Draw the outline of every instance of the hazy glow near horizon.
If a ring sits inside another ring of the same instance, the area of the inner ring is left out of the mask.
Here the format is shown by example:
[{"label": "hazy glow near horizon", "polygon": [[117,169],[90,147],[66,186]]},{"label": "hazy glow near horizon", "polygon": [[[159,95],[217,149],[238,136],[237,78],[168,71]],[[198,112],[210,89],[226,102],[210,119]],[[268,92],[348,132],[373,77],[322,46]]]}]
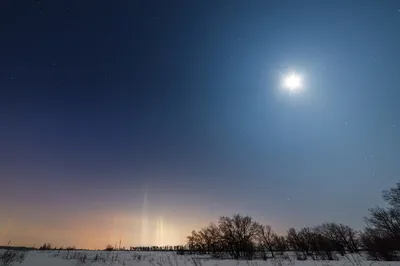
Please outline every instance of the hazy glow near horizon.
[{"label": "hazy glow near horizon", "polygon": [[29,222],[20,222],[14,221],[13,225],[11,222],[3,223],[6,228],[0,228],[0,245],[6,245],[11,240],[11,245],[20,246],[32,246],[37,247],[46,242],[51,243],[52,246],[59,247],[75,246],[79,248],[98,249],[103,249],[109,244],[118,246],[121,240],[121,247],[140,246],[144,245],[149,246],[156,245],[160,246],[167,245],[182,245],[186,243],[186,236],[190,234],[191,230],[197,230],[201,227],[197,224],[176,223],[172,221],[165,220],[164,217],[149,217],[146,226],[147,231],[146,238],[141,237],[143,230],[140,217],[120,216],[108,217],[102,218],[95,215],[95,218],[85,221],[75,219],[69,220],[64,223],[51,224],[47,223],[41,224],[29,224]]},{"label": "hazy glow near horizon", "polygon": [[294,72],[291,72],[283,77],[283,81],[282,82],[283,88],[288,90],[291,91],[291,92],[300,90],[303,86],[303,81],[301,76]]}]

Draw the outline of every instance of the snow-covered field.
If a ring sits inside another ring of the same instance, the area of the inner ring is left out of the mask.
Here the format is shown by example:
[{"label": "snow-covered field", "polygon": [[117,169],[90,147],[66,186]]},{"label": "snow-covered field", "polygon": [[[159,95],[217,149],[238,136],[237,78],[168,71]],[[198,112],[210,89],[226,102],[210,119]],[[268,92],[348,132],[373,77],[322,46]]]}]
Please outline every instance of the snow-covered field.
[{"label": "snow-covered field", "polygon": [[310,260],[304,261],[295,260],[289,256],[289,258],[283,259],[253,260],[249,261],[243,260],[238,261],[234,260],[222,260],[212,259],[206,256],[190,255],[177,255],[171,252],[132,252],[116,251],[112,252],[96,251],[29,251],[21,265],[18,261],[8,265],[35,266],[82,266],[86,265],[91,266],[119,265],[164,266],[226,266],[230,265],[237,266],[400,266],[400,262],[380,262],[370,261],[358,256],[349,255],[345,257],[341,257],[338,261],[314,261]]}]

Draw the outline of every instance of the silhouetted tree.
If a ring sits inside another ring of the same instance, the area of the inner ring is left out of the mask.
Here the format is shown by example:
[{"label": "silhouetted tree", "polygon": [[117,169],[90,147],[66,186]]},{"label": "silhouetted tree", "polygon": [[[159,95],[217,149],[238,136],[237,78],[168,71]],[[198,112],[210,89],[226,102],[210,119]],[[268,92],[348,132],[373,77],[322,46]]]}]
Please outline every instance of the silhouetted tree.
[{"label": "silhouetted tree", "polygon": [[221,251],[221,234],[220,230],[216,224],[210,223],[208,227],[204,228],[200,231],[200,234],[204,240],[206,245],[207,252],[210,253],[214,254],[219,251]]},{"label": "silhouetted tree", "polygon": [[301,229],[298,234],[299,238],[302,241],[304,250],[306,254],[316,260],[316,256],[319,255],[319,251],[317,239],[315,234],[311,228],[307,227]]},{"label": "silhouetted tree", "polygon": [[365,218],[367,226],[361,239],[363,244],[368,250],[371,257],[377,259],[393,260],[398,259],[394,251],[400,249],[400,183],[397,183],[395,188],[383,191],[383,198],[390,206],[386,208],[376,207],[370,209],[370,217]]},{"label": "silhouetted tree", "polygon": [[325,223],[320,226],[319,229],[324,236],[330,241],[335,251],[336,251],[343,255],[348,251],[352,253],[357,252],[359,247],[358,238],[358,232],[352,228],[346,225],[333,223]]},{"label": "silhouetted tree", "polygon": [[361,235],[361,243],[363,247],[367,250],[370,259],[376,260],[380,260],[391,261],[399,259],[396,254],[396,240],[385,235],[379,234],[379,232],[373,229],[367,228]]},{"label": "silhouetted tree", "polygon": [[109,244],[109,245],[106,246],[105,251],[113,251],[114,249],[114,247],[113,246]]},{"label": "silhouetted tree", "polygon": [[271,255],[274,259],[275,255],[274,254],[274,249],[276,248],[277,244],[277,240],[278,236],[274,233],[269,225],[261,226],[263,225],[261,225],[257,234],[257,240],[260,246],[263,250],[266,249],[270,251]]},{"label": "silhouetted tree", "polygon": [[203,240],[203,236],[199,233],[197,231],[193,230],[190,236],[187,237],[188,241],[189,249],[192,250],[199,251],[203,253],[205,253],[206,248],[206,244],[204,238]]},{"label": "silhouetted tree", "polygon": [[49,243],[44,243],[43,245],[39,247],[39,250],[48,250],[52,249],[52,245]]},{"label": "silhouetted tree", "polygon": [[228,217],[221,217],[219,221],[219,227],[221,234],[221,239],[227,249],[232,257],[236,259],[243,258],[252,259],[254,252],[254,241],[259,231],[260,225],[252,220],[252,218],[248,216],[242,216],[236,213],[232,218]]},{"label": "silhouetted tree", "polygon": [[303,236],[298,234],[295,228],[290,228],[287,233],[287,242],[290,248],[296,251],[296,255],[298,260],[305,260],[309,254],[309,248]]},{"label": "silhouetted tree", "polygon": [[397,182],[395,188],[391,188],[388,190],[384,190],[382,194],[383,194],[383,198],[391,207],[396,209],[400,209],[400,182]]},{"label": "silhouetted tree", "polygon": [[383,209],[385,208],[376,207],[369,210],[372,217],[366,218],[366,222],[369,229],[374,230],[378,233],[386,237],[393,238],[400,241],[400,214],[399,209],[391,208]]},{"label": "silhouetted tree", "polygon": [[274,235],[274,241],[276,248],[277,252],[278,250],[280,254],[283,255],[283,251],[284,252],[288,250],[288,245],[286,240],[284,236],[282,236]]}]

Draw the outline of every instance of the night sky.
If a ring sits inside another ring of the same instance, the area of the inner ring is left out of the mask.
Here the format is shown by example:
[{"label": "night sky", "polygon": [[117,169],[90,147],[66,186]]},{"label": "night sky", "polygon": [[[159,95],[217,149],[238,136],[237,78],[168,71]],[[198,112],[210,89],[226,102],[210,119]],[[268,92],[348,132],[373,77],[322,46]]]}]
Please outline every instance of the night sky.
[{"label": "night sky", "polygon": [[[184,244],[185,236],[223,215],[238,213],[249,215],[283,233],[290,227],[312,226],[325,221],[343,222],[362,230],[369,207],[382,204],[380,190],[393,186],[400,175],[400,2],[394,1],[99,1],[1,0],[0,9],[0,244],[41,245],[45,240],[55,245],[101,248],[121,240],[123,245],[159,244]],[[304,78],[303,91],[290,93],[281,89],[281,76],[293,69]]]}]

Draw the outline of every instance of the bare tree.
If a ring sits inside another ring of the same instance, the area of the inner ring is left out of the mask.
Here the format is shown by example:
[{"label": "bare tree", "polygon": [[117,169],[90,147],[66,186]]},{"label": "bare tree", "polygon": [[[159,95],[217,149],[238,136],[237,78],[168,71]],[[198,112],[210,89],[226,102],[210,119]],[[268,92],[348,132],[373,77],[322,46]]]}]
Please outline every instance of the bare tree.
[{"label": "bare tree", "polygon": [[397,182],[395,188],[391,188],[388,190],[384,190],[382,194],[383,194],[383,199],[389,203],[393,208],[400,209],[400,182]]},{"label": "bare tree", "polygon": [[333,246],[331,241],[323,234],[322,230],[318,227],[312,228],[307,227],[303,228],[298,232],[293,228],[289,229],[287,239],[288,243],[292,249],[296,251],[297,258],[300,260],[304,260],[310,257],[314,260],[320,258],[332,260],[333,258]]},{"label": "bare tree", "polygon": [[288,230],[287,237],[287,241],[290,248],[296,251],[297,259],[301,260],[305,260],[309,254],[309,248],[305,241],[305,240],[300,234],[299,235],[295,229],[296,228],[291,228]]},{"label": "bare tree", "polygon": [[396,252],[398,246],[396,242],[393,238],[388,238],[390,237],[380,234],[375,230],[368,228],[361,235],[360,239],[363,246],[367,251],[370,258],[369,259],[375,260],[379,260],[392,261],[398,259]]},{"label": "bare tree", "polygon": [[278,236],[274,233],[269,225],[262,226],[262,224],[259,228],[259,233],[258,231],[257,238],[258,242],[263,249],[266,249],[270,251],[272,257],[275,258],[274,252],[274,248],[275,250],[277,244],[277,240]]},{"label": "bare tree", "polygon": [[215,223],[210,223],[208,227],[206,229],[209,239],[209,250],[214,254],[217,252],[222,251],[221,244],[221,232],[217,225],[213,224]]},{"label": "bare tree", "polygon": [[211,253],[215,254],[220,248],[219,247],[221,236],[219,228],[214,224],[212,222],[208,227],[201,229],[198,234],[200,238],[202,243],[203,243],[207,253],[213,252]]},{"label": "bare tree", "polygon": [[202,243],[203,243],[203,248],[205,253],[209,253],[210,251],[211,242],[211,238],[206,228],[202,228],[198,233]]},{"label": "bare tree", "polygon": [[303,248],[304,249],[306,254],[314,259],[319,255],[319,250],[316,236],[312,228],[306,227],[300,230],[298,234],[299,238],[302,242]]},{"label": "bare tree", "polygon": [[358,232],[352,228],[346,225],[333,223],[326,223],[319,227],[320,231],[331,241],[334,248],[337,251],[342,255],[346,254],[346,250],[352,253],[357,252],[359,244],[357,238],[358,240]]},{"label": "bare tree", "polygon": [[283,255],[283,251],[284,252],[288,250],[288,247],[287,242],[284,236],[280,236],[276,235],[274,237],[274,241],[276,248],[277,252],[278,250],[280,254]]},{"label": "bare tree", "polygon": [[221,217],[219,221],[219,227],[221,234],[221,238],[225,244],[226,248],[235,259],[246,257],[250,259],[252,258],[254,249],[254,241],[261,225],[253,221],[251,217],[247,216],[242,216],[236,213],[232,218],[228,217]]},{"label": "bare tree", "polygon": [[374,230],[381,235],[386,237],[393,238],[400,242],[400,211],[396,209],[385,209],[377,207],[370,209],[371,217],[367,218],[366,219],[367,226],[370,230]]},{"label": "bare tree", "polygon": [[203,235],[199,233],[194,230],[193,230],[190,236],[186,237],[188,238],[188,245],[190,250],[200,251],[201,252],[205,252],[206,250],[206,245],[205,241],[202,236]]},{"label": "bare tree", "polygon": [[400,249],[400,182],[397,183],[395,188],[383,191],[383,198],[391,206],[388,208],[383,208],[377,207],[370,209],[370,217],[365,218],[367,226],[364,233],[361,238],[363,244],[369,251],[370,256],[374,258],[383,258],[386,260],[391,260],[398,259],[394,251]]}]

